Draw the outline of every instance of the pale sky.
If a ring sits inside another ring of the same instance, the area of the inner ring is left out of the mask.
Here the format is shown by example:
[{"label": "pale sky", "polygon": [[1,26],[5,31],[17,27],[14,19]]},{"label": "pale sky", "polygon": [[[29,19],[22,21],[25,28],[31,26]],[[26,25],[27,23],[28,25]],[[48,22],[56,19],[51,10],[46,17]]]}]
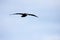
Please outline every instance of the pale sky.
[{"label": "pale sky", "polygon": [[[0,40],[60,40],[60,0],[0,0]],[[12,16],[9,14],[17,13],[18,12],[25,12],[34,14],[38,16],[40,18],[36,18],[34,17],[28,16],[24,18],[19,17],[21,16],[16,16],[12,15]]]}]

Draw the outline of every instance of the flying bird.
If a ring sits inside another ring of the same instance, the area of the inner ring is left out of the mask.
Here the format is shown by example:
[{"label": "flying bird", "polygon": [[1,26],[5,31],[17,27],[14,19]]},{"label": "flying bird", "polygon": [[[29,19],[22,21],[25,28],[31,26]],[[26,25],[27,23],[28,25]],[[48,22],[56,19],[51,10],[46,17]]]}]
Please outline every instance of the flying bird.
[{"label": "flying bird", "polygon": [[23,13],[15,13],[10,15],[23,15],[20,17],[32,16],[37,17],[39,17],[33,14]]}]

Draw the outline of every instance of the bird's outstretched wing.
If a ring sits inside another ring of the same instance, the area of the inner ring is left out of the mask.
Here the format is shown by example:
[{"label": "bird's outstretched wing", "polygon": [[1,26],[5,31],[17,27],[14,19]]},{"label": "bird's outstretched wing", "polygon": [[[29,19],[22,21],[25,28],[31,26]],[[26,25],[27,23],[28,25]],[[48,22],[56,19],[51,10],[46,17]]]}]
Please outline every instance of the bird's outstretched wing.
[{"label": "bird's outstretched wing", "polygon": [[28,14],[28,15],[36,17],[39,17],[33,14]]},{"label": "bird's outstretched wing", "polygon": [[15,13],[13,14],[9,14],[12,15],[22,15],[22,13]]}]

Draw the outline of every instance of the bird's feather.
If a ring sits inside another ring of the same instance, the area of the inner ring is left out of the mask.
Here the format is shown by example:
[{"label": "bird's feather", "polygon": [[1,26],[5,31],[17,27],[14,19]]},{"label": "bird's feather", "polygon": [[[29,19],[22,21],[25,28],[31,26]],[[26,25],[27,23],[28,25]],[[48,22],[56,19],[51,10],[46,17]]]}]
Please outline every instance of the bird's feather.
[{"label": "bird's feather", "polygon": [[13,15],[22,15],[22,13],[13,13],[15,14],[10,14]]},{"label": "bird's feather", "polygon": [[38,17],[36,15],[32,14],[28,14],[28,15]]}]

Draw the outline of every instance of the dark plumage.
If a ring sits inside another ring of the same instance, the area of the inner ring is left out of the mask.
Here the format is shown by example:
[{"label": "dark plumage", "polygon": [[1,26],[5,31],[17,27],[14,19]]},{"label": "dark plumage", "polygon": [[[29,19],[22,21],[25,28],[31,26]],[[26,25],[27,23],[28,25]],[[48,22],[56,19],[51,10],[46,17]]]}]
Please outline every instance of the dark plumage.
[{"label": "dark plumage", "polygon": [[10,15],[23,15],[20,17],[25,17],[29,15],[30,16],[32,16],[37,17],[37,16],[33,14],[23,13],[15,13]]}]

